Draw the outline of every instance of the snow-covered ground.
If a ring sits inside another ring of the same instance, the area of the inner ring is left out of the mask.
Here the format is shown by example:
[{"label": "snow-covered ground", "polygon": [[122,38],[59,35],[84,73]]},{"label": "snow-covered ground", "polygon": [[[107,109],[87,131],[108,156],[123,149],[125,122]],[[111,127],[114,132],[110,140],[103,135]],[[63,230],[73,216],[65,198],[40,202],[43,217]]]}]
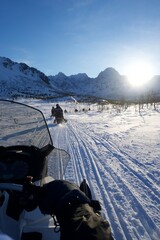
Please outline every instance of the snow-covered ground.
[{"label": "snow-covered ground", "polygon": [[66,169],[64,178],[79,184],[85,177],[92,191],[93,198],[100,201],[104,218],[108,219],[111,225],[113,235],[116,240],[150,240],[160,240],[160,105],[155,111],[152,106],[142,109],[140,113],[138,107],[132,106],[126,109],[120,111],[110,105],[104,111],[98,111],[97,105],[90,105],[90,111],[82,111],[82,108],[88,109],[88,105],[77,105],[80,111],[76,113],[74,110],[75,106],[66,102],[59,103],[66,110],[65,117],[68,121],[64,124],[56,125],[50,115],[51,106],[57,103],[46,103],[42,101],[36,101],[28,102],[27,103],[40,109],[46,117],[53,141],[55,147],[65,149],[70,155],[70,160]]}]

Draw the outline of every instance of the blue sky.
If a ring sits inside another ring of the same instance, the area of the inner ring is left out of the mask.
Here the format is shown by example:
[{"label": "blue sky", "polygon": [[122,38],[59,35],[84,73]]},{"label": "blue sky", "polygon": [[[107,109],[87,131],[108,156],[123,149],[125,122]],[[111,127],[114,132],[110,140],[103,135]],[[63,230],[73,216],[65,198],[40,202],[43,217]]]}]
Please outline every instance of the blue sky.
[{"label": "blue sky", "polygon": [[90,77],[95,77],[102,71],[108,67],[113,67],[121,74],[126,74],[126,66],[130,63],[136,62],[137,60],[149,62],[153,69],[155,74],[160,74],[160,0],[0,0],[0,56],[9,58],[17,62],[24,62],[31,66],[36,68],[48,75],[55,75],[61,72],[67,75],[76,74],[85,72]]}]

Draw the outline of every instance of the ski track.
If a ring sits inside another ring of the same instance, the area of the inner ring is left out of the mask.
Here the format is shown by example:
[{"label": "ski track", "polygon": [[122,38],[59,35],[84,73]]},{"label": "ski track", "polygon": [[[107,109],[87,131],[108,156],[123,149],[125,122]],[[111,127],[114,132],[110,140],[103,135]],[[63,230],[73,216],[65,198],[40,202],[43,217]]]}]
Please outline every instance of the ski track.
[{"label": "ski track", "polygon": [[[160,207],[160,187],[156,184],[151,176],[145,174],[143,170],[144,166],[125,152],[120,150],[118,146],[113,141],[109,141],[87,129],[85,129],[84,124],[77,121],[69,120],[66,125],[58,126],[50,123],[50,129],[54,142],[54,146],[64,149],[70,154],[71,159],[68,164],[65,176],[66,179],[80,184],[84,177],[86,178],[93,193],[93,198],[97,199],[101,202],[102,208],[102,214],[109,220],[115,239],[119,240],[146,239],[158,240],[160,235],[159,225],[160,221],[158,215]],[[148,203],[150,206],[149,210],[147,207]],[[152,205],[152,212],[149,211]],[[105,210],[103,206],[108,206]]]}]

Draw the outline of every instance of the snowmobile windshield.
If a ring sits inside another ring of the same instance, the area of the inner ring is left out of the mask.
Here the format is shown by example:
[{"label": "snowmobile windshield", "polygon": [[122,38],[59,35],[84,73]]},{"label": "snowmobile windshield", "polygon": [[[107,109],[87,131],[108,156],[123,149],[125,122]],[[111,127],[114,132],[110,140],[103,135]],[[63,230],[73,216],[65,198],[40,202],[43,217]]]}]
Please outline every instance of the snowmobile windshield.
[{"label": "snowmobile windshield", "polygon": [[[45,119],[43,113],[39,110],[28,105],[8,100],[0,100],[0,148],[1,152],[5,148],[7,149],[11,147],[13,152],[15,147],[15,152],[19,146],[18,151],[22,148],[23,152],[25,146],[29,149],[30,147],[36,149],[41,152],[41,154],[46,161],[45,164],[43,161],[43,168],[40,172],[39,176],[35,175],[37,180],[42,178],[42,172],[46,171],[46,164],[47,166],[47,174],[55,178],[62,178],[69,159],[69,155],[65,151],[54,148],[49,130]],[[6,166],[6,161],[0,158],[0,163],[4,163],[0,165],[0,172],[5,168],[1,169],[1,165],[5,165],[7,169],[11,170],[11,163],[14,164],[10,156]],[[40,164],[37,161],[36,164],[36,168],[38,168]],[[35,163],[33,163],[38,160],[32,159],[33,165],[35,165]],[[11,175],[12,174],[7,172],[5,176]],[[25,159],[25,163],[27,162]]]},{"label": "snowmobile windshield", "polygon": [[11,101],[0,100],[0,145],[5,147],[19,145],[34,146],[40,148],[40,149],[48,145],[52,145],[52,142],[47,125],[43,116],[42,112],[34,108],[24,104],[18,103]]}]

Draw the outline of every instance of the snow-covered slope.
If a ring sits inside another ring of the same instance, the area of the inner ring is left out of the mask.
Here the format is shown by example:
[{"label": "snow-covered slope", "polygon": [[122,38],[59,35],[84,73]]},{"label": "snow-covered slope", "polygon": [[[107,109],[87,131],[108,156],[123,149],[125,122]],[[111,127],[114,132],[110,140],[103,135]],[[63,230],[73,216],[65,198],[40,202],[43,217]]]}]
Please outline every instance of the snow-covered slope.
[{"label": "snow-covered slope", "polygon": [[14,62],[8,58],[4,58],[0,57],[0,93],[1,99],[3,96],[6,97],[27,96],[43,96],[52,94],[53,96],[54,90],[53,86],[51,87],[48,77],[45,74],[34,68],[30,67],[24,63],[18,63]]}]

